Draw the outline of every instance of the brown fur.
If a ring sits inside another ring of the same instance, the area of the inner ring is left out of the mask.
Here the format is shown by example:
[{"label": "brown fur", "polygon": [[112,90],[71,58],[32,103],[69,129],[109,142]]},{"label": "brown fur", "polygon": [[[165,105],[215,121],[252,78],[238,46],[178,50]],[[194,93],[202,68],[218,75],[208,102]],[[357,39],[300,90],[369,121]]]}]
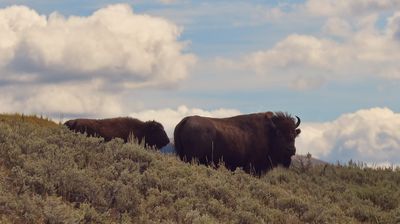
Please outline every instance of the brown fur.
[{"label": "brown fur", "polygon": [[174,133],[175,144],[176,150],[181,159],[189,161],[193,159],[198,159],[201,164],[208,164],[212,163],[217,164],[222,160],[229,169],[233,170],[238,167],[242,167],[248,172],[255,172],[259,174],[280,164],[288,168],[291,162],[291,156],[295,154],[294,138],[300,133],[300,129],[297,129],[295,121],[291,116],[285,113],[277,113],[268,112],[262,113],[251,114],[219,119],[196,116],[185,117],[176,127]]},{"label": "brown fur", "polygon": [[89,136],[103,137],[105,141],[109,141],[114,138],[120,138],[127,142],[131,134],[135,138],[141,143],[144,138],[145,140],[145,146],[154,146],[159,149],[168,144],[170,140],[164,130],[163,126],[159,123],[155,121],[151,121],[143,122],[137,119],[125,117],[125,118],[97,119],[80,119],[70,120],[64,123],[68,128],[77,132],[85,133]]}]

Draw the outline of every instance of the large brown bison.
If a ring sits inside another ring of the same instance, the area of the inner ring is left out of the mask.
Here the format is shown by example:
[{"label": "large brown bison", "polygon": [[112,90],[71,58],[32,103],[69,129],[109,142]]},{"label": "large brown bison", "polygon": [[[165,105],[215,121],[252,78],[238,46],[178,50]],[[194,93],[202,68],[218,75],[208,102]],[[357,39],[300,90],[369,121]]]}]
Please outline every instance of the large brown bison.
[{"label": "large brown bison", "polygon": [[289,167],[291,163],[291,158],[295,153],[295,139],[301,131],[298,127],[300,123],[300,119],[296,115],[297,121],[287,113],[277,112],[278,113],[268,112],[264,113],[260,113],[244,115],[221,119],[196,116],[185,117],[176,127],[174,131],[174,138],[176,151],[182,160],[190,161],[196,159],[203,164],[208,164],[212,163],[217,164],[222,160],[229,169],[234,170],[238,167],[242,167],[245,171],[260,174],[279,165]]},{"label": "large brown bison", "polygon": [[169,139],[162,125],[155,121],[149,121],[143,122],[137,119],[126,117],[121,118],[101,119],[80,119],[70,120],[64,123],[68,128],[77,132],[85,133],[89,136],[98,136],[103,137],[105,141],[109,141],[114,138],[122,138],[126,143],[131,135],[138,140],[140,144],[143,139],[145,140],[145,145],[148,146],[155,147],[159,149],[168,144],[169,143]]}]

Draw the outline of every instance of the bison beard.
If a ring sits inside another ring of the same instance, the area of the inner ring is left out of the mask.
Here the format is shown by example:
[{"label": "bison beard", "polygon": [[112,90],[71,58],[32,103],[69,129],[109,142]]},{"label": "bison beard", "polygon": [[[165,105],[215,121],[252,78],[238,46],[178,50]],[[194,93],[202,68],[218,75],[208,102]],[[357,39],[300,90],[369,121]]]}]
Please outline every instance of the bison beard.
[{"label": "bison beard", "polygon": [[301,131],[296,128],[300,125],[300,120],[297,116],[297,123],[289,114],[280,112],[275,113],[269,112],[263,113],[251,114],[219,119],[196,116],[185,117],[176,127],[174,131],[175,146],[178,154],[182,160],[189,161],[196,159],[202,164],[217,164],[222,160],[227,168],[234,170],[238,167],[242,167],[246,172],[260,174],[279,165],[289,167],[291,162],[291,158],[295,153],[295,139]]},{"label": "bison beard", "polygon": [[123,118],[99,119],[100,120],[92,119],[80,119],[70,120],[64,123],[68,128],[74,131],[82,133],[86,133],[88,136],[103,137],[105,141],[109,141],[114,138],[120,138],[127,142],[132,135],[141,143],[144,138],[146,147],[147,146],[155,147],[159,149],[168,144],[169,143],[169,139],[162,125],[155,121],[151,121],[143,122],[137,119],[127,117]]}]

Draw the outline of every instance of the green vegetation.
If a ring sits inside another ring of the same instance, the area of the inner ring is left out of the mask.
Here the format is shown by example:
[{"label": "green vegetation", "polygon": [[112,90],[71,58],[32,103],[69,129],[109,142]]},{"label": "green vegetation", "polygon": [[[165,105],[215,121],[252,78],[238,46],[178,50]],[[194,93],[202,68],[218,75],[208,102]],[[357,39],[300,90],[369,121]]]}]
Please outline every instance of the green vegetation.
[{"label": "green vegetation", "polygon": [[165,155],[133,143],[123,144],[122,140],[116,140],[106,143],[97,138],[88,138],[80,134],[74,133],[59,125],[51,126],[33,124],[29,121],[16,119],[6,122],[0,120],[0,223],[252,223],[400,223],[400,169],[372,169],[352,163],[345,166],[335,165],[310,166],[307,162],[289,169],[277,168],[259,178],[247,174],[240,170],[230,172],[224,168],[214,169],[200,165],[183,163],[173,155]]}]

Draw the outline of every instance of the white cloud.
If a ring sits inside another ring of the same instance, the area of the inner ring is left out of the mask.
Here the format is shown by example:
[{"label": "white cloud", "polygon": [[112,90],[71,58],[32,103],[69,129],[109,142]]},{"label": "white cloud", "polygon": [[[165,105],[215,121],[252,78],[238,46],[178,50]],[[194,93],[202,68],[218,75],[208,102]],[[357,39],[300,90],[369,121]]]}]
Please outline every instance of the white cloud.
[{"label": "white cloud", "polygon": [[398,0],[344,0],[309,0],[305,3],[304,7],[308,12],[314,15],[323,16],[354,16],[368,14],[380,11],[392,10],[396,8],[399,9],[400,7],[400,1]]},{"label": "white cloud", "polygon": [[[370,0],[357,0],[353,1],[341,0],[310,0],[303,3],[292,3],[286,7],[278,4],[268,10],[279,10],[279,20],[263,20],[260,16],[254,17],[259,13],[246,13],[254,16],[243,24],[249,25],[253,21],[258,24],[270,21],[274,37],[285,31],[289,34],[281,38],[272,47],[264,47],[270,43],[265,41],[263,46],[258,46],[257,50],[250,52],[242,52],[233,56],[218,57],[215,61],[216,68],[209,68],[209,73],[219,73],[232,80],[240,80],[240,83],[250,83],[250,87],[277,88],[285,87],[298,90],[303,90],[319,88],[326,83],[332,82],[347,83],[368,79],[399,80],[400,76],[399,56],[400,46],[400,0],[384,0],[380,1]],[[237,7],[241,4],[233,4],[232,8]],[[257,11],[253,3],[253,12]],[[318,19],[314,16],[324,16]],[[269,12],[261,7],[264,12]]]},{"label": "white cloud", "polygon": [[186,78],[190,68],[195,62],[196,58],[193,54],[185,53],[186,42],[178,41],[183,29],[163,18],[134,13],[129,5],[119,4],[104,7],[85,17],[71,16],[65,17],[56,12],[49,15],[41,15],[26,6],[11,6],[0,10],[0,92],[0,112],[10,112],[31,113],[53,115],[73,115],[105,117],[122,115],[124,111],[133,109],[131,104],[127,106],[123,95],[133,88],[144,87],[151,88],[169,87]]},{"label": "white cloud", "polygon": [[400,15],[400,11],[389,18],[385,27],[381,30],[375,27],[377,16],[366,16],[358,20],[357,24],[350,24],[345,20],[337,18],[329,18],[323,29],[328,36],[320,37],[309,35],[292,34],[277,43],[271,48],[246,54],[237,59],[220,59],[215,63],[226,72],[239,71],[258,76],[266,80],[265,83],[274,83],[274,85],[286,86],[295,89],[304,89],[317,88],[328,81],[349,81],[362,80],[366,78],[395,79],[400,79],[400,68],[399,64],[400,56]]},{"label": "white cloud", "polygon": [[333,18],[329,18],[323,27],[322,30],[329,35],[333,36],[342,37],[349,37],[352,33],[352,28],[350,24],[345,20],[337,17],[331,17]]},{"label": "white cloud", "polygon": [[208,111],[202,109],[196,108],[189,108],[183,105],[176,109],[172,109],[168,108],[156,110],[146,110],[138,112],[131,113],[130,116],[144,121],[151,120],[155,120],[163,124],[168,136],[173,137],[173,132],[175,127],[184,117],[194,115],[204,116],[211,117],[228,117],[238,115],[240,114],[240,111],[233,109],[224,109],[224,108]]},{"label": "white cloud", "polygon": [[370,109],[360,110],[353,113],[345,114],[333,121],[319,124],[303,123],[301,126],[302,132],[300,136],[296,141],[298,153],[303,154],[309,152],[315,157],[332,162],[340,161],[341,162],[346,162],[350,160],[364,162],[371,164],[400,164],[400,114],[394,112],[387,108],[372,108]]},{"label": "white cloud", "polygon": [[[305,89],[316,88],[323,84],[326,79],[333,79],[332,74],[336,71],[340,72],[343,64],[350,60],[352,56],[347,54],[346,49],[334,41],[327,39],[321,39],[311,36],[294,34],[277,43],[274,47],[266,50],[262,50],[245,55],[238,59],[220,59],[215,63],[222,69],[245,72],[249,75],[256,75],[259,79],[264,81],[257,84],[262,84],[276,86],[284,86],[296,89]],[[341,75],[347,78],[347,74]]]},{"label": "white cloud", "polygon": [[178,1],[176,0],[159,0],[161,3],[166,4],[170,4],[175,3]]},{"label": "white cloud", "polygon": [[14,86],[2,87],[2,94],[0,96],[0,113],[16,113],[14,112],[29,114],[44,114],[51,117],[78,115],[101,117],[118,116],[122,115],[123,109],[121,95],[102,92],[99,88],[102,84],[101,81],[93,81],[88,83],[76,83],[36,85],[22,86]]},{"label": "white cloud", "polygon": [[389,18],[388,17],[388,22],[387,35],[393,38],[398,43],[400,40],[400,11],[399,11],[395,13],[394,14],[394,15]]},{"label": "white cloud", "polygon": [[159,15],[168,18],[178,24],[188,25],[193,29],[215,28],[220,27],[226,29],[227,27],[248,26],[260,25],[271,22],[279,22],[286,14],[285,9],[290,7],[287,5],[279,4],[276,6],[271,6],[267,4],[255,4],[251,2],[241,1],[184,1],[162,0],[166,3],[172,1],[171,3],[176,3],[180,6],[176,8],[169,7],[165,8],[150,9],[148,13]]},{"label": "white cloud", "polygon": [[88,79],[99,78],[111,81],[114,85],[128,87],[140,85],[167,85],[182,80],[187,76],[189,67],[195,63],[195,57],[190,54],[183,53],[186,43],[177,41],[182,29],[162,18],[139,14],[135,14],[128,5],[119,4],[105,7],[86,17],[71,16],[67,18],[55,12],[48,16],[40,15],[35,11],[24,6],[12,6],[0,10],[0,71],[4,70],[6,74],[20,73],[40,75],[36,77],[38,82],[59,80],[60,79]]}]

